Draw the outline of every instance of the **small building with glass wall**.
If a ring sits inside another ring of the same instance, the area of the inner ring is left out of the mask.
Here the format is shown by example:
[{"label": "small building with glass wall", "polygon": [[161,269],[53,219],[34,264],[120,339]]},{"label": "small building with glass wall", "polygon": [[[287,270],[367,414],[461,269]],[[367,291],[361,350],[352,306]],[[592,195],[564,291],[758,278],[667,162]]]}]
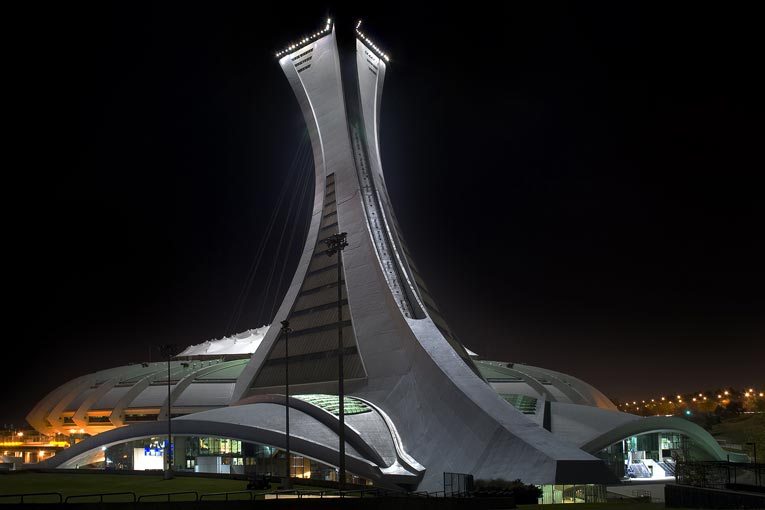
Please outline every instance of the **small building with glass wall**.
[{"label": "small building with glass wall", "polygon": [[[229,474],[252,476],[281,477],[286,473],[286,452],[282,449],[267,445],[220,437],[208,436],[173,436],[173,472]],[[162,471],[164,467],[166,440],[166,436],[152,436],[118,443],[100,449],[80,458],[70,467],[78,469],[98,469],[118,471]],[[337,471],[335,467],[301,455],[290,454],[290,473],[292,477],[328,481],[337,481]],[[349,473],[349,482],[369,485],[373,482]]]}]

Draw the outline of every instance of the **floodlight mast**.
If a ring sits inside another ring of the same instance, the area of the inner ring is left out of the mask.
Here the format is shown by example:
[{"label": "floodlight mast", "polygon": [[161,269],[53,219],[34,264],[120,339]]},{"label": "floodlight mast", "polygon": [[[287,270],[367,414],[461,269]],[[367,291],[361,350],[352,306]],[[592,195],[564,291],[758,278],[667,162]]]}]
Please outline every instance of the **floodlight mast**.
[{"label": "floodlight mast", "polygon": [[176,349],[175,344],[164,344],[159,347],[162,354],[166,357],[167,367],[167,414],[168,436],[167,444],[165,448],[165,462],[164,479],[168,480],[173,478],[173,459],[172,436],[172,409],[171,394],[170,361],[173,353]]},{"label": "floodlight mast", "polygon": [[337,313],[338,357],[338,398],[339,438],[339,466],[338,482],[341,490],[345,483],[346,474],[345,463],[345,424],[344,401],[344,357],[342,311],[342,288],[341,284],[342,278],[342,251],[348,246],[346,232],[330,235],[324,242],[327,246],[326,254],[330,257],[337,254],[336,264],[337,270]]},{"label": "floodlight mast", "polygon": [[281,332],[283,333],[285,341],[285,426],[286,460],[286,476],[282,487],[286,489],[291,489],[291,459],[290,436],[290,419],[289,390],[289,333],[292,332],[288,319],[281,321]]}]

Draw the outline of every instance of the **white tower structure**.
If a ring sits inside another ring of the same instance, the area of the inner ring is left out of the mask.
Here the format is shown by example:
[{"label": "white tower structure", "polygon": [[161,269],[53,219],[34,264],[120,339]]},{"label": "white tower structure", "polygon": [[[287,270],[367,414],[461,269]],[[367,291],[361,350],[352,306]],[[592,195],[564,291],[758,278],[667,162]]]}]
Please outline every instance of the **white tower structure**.
[{"label": "white tower structure", "polygon": [[[163,435],[171,415],[174,438],[213,436],[284,449],[286,445],[285,408],[288,404],[290,448],[295,453],[331,466],[347,465],[348,471],[383,486],[425,490],[443,490],[444,473],[462,473],[485,479],[499,478],[537,484],[604,484],[617,480],[603,461],[595,457],[629,437],[647,434],[677,433],[690,438],[705,458],[723,460],[728,456],[707,432],[687,420],[665,417],[642,418],[619,411],[601,392],[575,377],[537,367],[478,359],[464,348],[439,311],[407,249],[386,188],[379,148],[380,106],[389,57],[357,28],[351,46],[340,45],[331,19],[323,28],[275,55],[302,109],[312,145],[315,173],[315,188],[310,226],[301,259],[273,323],[289,322],[289,357],[284,333],[276,327],[253,330],[222,340],[188,348],[170,365],[151,363],[105,370],[79,377],[57,388],[35,406],[27,420],[43,433],[64,433],[78,430],[94,435],[47,460],[47,466],[65,468],[83,465],[106,449]],[[333,254],[325,241],[346,233],[347,247]],[[289,364],[290,398],[285,398],[285,374]],[[611,454],[622,464],[621,450]],[[174,459],[183,457],[179,447]]]},{"label": "white tower structure", "polygon": [[[386,188],[379,148],[379,124],[382,95],[389,57],[356,27],[355,41],[348,54],[340,52],[334,25],[328,20],[323,30],[277,54],[278,61],[301,107],[314,152],[315,184],[313,215],[304,251],[291,285],[274,321],[288,320],[293,330],[289,337],[291,386],[297,393],[337,393],[338,382],[338,327],[343,328],[345,385],[347,393],[373,404],[392,420],[409,455],[427,468],[423,477],[441,479],[444,472],[472,473],[480,478],[517,478],[536,483],[604,481],[607,475],[601,461],[564,442],[546,430],[529,422],[521,413],[502,399],[479,373],[462,344],[451,331],[422,280],[402,238]],[[235,398],[246,399],[281,391],[284,377],[284,338],[272,327],[237,383]],[[348,246],[343,252],[342,290],[338,294],[335,259],[327,256],[324,239],[341,232],[347,233]],[[338,324],[338,295],[342,295],[342,324]]]}]

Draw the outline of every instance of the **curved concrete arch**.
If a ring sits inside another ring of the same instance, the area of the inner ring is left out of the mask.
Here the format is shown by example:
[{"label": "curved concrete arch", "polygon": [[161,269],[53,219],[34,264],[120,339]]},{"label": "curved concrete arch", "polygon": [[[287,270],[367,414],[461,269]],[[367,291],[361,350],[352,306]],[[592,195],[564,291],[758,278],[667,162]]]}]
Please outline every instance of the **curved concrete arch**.
[{"label": "curved concrete arch", "polygon": [[[46,412],[44,418],[50,423],[51,427],[45,427],[50,430],[66,429],[70,427],[63,423],[62,415],[66,409],[76,398],[89,389],[96,387],[94,393],[99,393],[101,386],[115,379],[124,379],[125,375],[138,366],[129,365],[106,369],[73,379],[65,384],[40,402],[46,406],[40,405],[39,410],[32,410],[37,415],[32,417],[30,423],[34,425],[33,421],[40,422],[39,413]],[[74,411],[75,415],[89,399],[90,395]],[[55,402],[53,406],[46,410],[47,404]],[[90,404],[94,403],[98,400],[93,400]]]},{"label": "curved concrete arch", "polygon": [[[200,413],[193,417],[173,419],[173,434],[180,436],[205,436],[224,437],[254,443],[267,445],[282,449],[286,448],[284,432],[261,425],[249,425],[232,421],[214,421],[196,418]],[[121,427],[85,439],[44,462],[43,468],[73,468],[95,450],[130,441],[149,437],[166,436],[167,428],[166,422],[137,423],[128,427]],[[291,409],[291,420],[304,425],[302,431],[311,433],[301,433],[300,429],[290,436],[291,451],[296,454],[307,457],[331,466],[336,466],[338,458],[337,435],[329,432],[324,425],[295,409]],[[410,484],[417,481],[409,473],[407,477],[398,471],[392,474],[384,473],[381,467],[361,454],[351,444],[346,444],[346,461],[349,472],[373,480],[381,486],[394,487],[401,483]]]},{"label": "curved concrete arch", "polygon": [[563,381],[569,384],[585,399],[588,405],[614,410],[618,410],[610,399],[596,388],[588,383],[569,374],[538,367],[532,367],[545,373],[553,374]]},{"label": "curved concrete arch", "polygon": [[[339,420],[333,415],[327,411],[298,398],[289,396],[289,404],[291,409],[296,409],[310,416],[330,429],[337,433],[339,432]],[[345,434],[346,442],[380,466],[385,467],[384,459],[372,448],[362,440],[360,433],[351,426],[345,423]],[[242,405],[262,403],[267,403],[285,407],[284,396],[282,395],[266,394],[268,395],[258,395],[251,397],[240,403]]]},{"label": "curved concrete arch", "polygon": [[[201,367],[193,371],[178,381],[178,383],[172,387],[170,395],[170,402],[174,403],[191,384],[198,378],[212,372],[231,366],[238,364],[246,364],[249,360],[234,360],[232,361],[217,363]],[[158,419],[167,419],[168,413],[168,402],[166,398],[159,411]]]},{"label": "curved concrete arch", "polygon": [[90,409],[100,398],[120,381],[122,377],[118,375],[107,380],[100,385],[84,399],[80,406],[75,412],[72,419],[77,426],[83,428],[90,426],[85,416]]},{"label": "curved concrete arch", "polygon": [[562,374],[537,367],[529,367],[549,380],[552,384],[552,385],[563,393],[574,403],[584,405],[589,405],[590,403],[585,395],[577,388],[569,382],[566,378],[562,377]]},{"label": "curved concrete arch", "polygon": [[81,392],[85,391],[92,386],[97,379],[97,373],[95,374],[90,374],[81,378],[77,379],[78,383],[70,388],[54,406],[49,412],[46,418],[54,427],[60,427],[64,428],[66,426],[63,420],[62,414],[64,413],[66,408]]},{"label": "curved concrete arch", "polygon": [[57,417],[55,422],[50,421],[52,415],[51,411],[56,407],[56,403],[58,403],[71,393],[73,388],[79,387],[89,376],[78,377],[69,381],[58,387],[46,396],[35,405],[26,417],[27,421],[36,429],[41,432],[52,433],[57,430],[57,425],[62,426]]},{"label": "curved concrete arch", "polygon": [[[367,400],[357,397],[350,397],[366,404],[379,418],[387,429],[389,437],[383,438],[383,432],[378,429],[371,434],[377,444],[371,444],[364,439],[362,431],[347,422],[344,427],[346,442],[352,446],[388,473],[403,475],[419,479],[426,469],[406,452],[394,423],[379,407]],[[289,396],[290,407],[298,410],[318,421],[339,435],[340,423],[337,417],[328,411],[297,397]],[[262,403],[267,403],[285,406],[284,395],[267,394],[250,397],[235,405],[244,405]],[[394,449],[395,455],[393,462],[387,462],[377,448],[381,446],[381,442],[386,443]]]},{"label": "curved concrete arch", "polygon": [[733,460],[743,460],[741,455],[727,452],[722,449],[717,442],[708,432],[698,425],[686,420],[670,417],[657,416],[649,417],[624,423],[593,439],[581,447],[585,452],[596,453],[628,437],[657,432],[679,432],[689,437],[706,453],[714,460],[723,461],[729,457]]},{"label": "curved concrete arch", "polygon": [[399,434],[391,418],[381,409],[370,401],[355,397],[376,411],[384,420],[388,428],[391,435],[399,462],[412,473],[421,473],[427,469],[418,462],[405,451],[403,443]]},{"label": "curved concrete arch", "polygon": [[164,371],[158,366],[156,371],[148,373],[131,387],[117,402],[114,406],[109,418],[110,422],[116,427],[121,427],[126,425],[124,417],[124,409],[142,392],[156,379],[163,375]]},{"label": "curved concrete arch", "polygon": [[[76,425],[87,430],[90,427],[94,426],[87,421],[86,415],[97,402],[111,389],[123,381],[131,379],[144,373],[152,374],[156,371],[148,371],[146,366],[140,365],[130,365],[118,367],[114,369],[117,373],[112,377],[102,383],[84,399],[82,403],[72,418]],[[97,425],[98,428],[114,426],[111,420],[109,424]],[[91,434],[92,430],[87,432]]]},{"label": "curved concrete arch", "polygon": [[545,400],[553,402],[557,401],[557,398],[540,382],[533,376],[531,375],[513,368],[506,367],[505,369],[520,378],[533,389],[543,396]]},{"label": "curved concrete arch", "polygon": [[538,368],[526,365],[522,365],[518,369],[518,365],[514,364],[513,368],[519,371],[526,373],[541,383],[540,378],[545,378],[557,389],[574,404],[586,404],[588,403],[582,395],[571,386],[554,374],[547,371],[538,369]]}]

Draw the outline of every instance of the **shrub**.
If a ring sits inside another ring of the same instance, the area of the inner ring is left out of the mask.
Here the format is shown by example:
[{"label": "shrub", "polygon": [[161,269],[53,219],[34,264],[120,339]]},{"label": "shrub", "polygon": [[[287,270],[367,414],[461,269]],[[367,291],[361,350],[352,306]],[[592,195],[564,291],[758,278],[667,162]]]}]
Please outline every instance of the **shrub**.
[{"label": "shrub", "polygon": [[487,480],[477,479],[474,484],[475,489],[474,494],[478,496],[514,495],[516,504],[537,504],[538,498],[542,496],[542,491],[534,485],[529,484],[525,484],[519,479],[514,480],[494,479]]}]

